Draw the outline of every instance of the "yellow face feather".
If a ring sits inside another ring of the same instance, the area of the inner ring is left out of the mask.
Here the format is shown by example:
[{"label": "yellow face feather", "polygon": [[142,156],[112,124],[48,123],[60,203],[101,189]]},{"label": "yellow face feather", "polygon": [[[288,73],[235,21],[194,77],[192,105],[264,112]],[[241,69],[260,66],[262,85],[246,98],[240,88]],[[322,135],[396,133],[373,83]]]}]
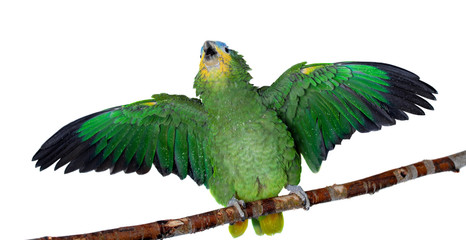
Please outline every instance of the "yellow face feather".
[{"label": "yellow face feather", "polygon": [[199,66],[201,77],[205,80],[209,79],[210,80],[217,79],[221,77],[225,77],[226,75],[230,73],[230,62],[232,59],[230,55],[226,53],[217,46],[215,46],[217,52],[217,56],[215,59],[208,61],[205,58],[205,53],[203,52],[201,57],[200,66]]}]

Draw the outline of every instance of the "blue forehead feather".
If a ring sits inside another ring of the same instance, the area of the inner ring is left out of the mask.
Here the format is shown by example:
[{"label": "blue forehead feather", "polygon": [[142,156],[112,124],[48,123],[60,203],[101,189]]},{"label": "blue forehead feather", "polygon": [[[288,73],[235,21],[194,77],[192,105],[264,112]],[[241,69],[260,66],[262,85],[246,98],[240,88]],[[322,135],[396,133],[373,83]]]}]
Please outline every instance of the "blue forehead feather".
[{"label": "blue forehead feather", "polygon": [[[224,49],[228,47],[224,42],[219,41],[215,41],[215,44],[220,48]],[[201,47],[200,55],[202,55],[202,54],[204,50],[204,46]]]},{"label": "blue forehead feather", "polygon": [[218,47],[225,48],[228,46],[226,44],[220,41],[216,41],[216,44]]}]

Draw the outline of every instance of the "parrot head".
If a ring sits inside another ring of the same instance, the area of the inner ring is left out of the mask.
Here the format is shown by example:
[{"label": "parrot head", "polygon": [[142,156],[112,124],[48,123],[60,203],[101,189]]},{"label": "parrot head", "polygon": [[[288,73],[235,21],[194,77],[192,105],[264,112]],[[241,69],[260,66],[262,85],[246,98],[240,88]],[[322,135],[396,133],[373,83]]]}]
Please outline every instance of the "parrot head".
[{"label": "parrot head", "polygon": [[209,71],[215,69],[224,68],[228,66],[232,58],[230,54],[230,51],[228,47],[225,43],[218,41],[206,41],[201,49],[201,61],[200,68],[205,68]]},{"label": "parrot head", "polygon": [[250,69],[243,57],[234,50],[228,48],[228,47],[225,43],[218,41],[206,41],[201,48],[201,59],[199,67],[199,72],[196,78],[197,85],[204,85],[207,83],[213,84],[219,86],[226,86],[230,83],[236,80],[249,81],[251,77],[248,72]]}]

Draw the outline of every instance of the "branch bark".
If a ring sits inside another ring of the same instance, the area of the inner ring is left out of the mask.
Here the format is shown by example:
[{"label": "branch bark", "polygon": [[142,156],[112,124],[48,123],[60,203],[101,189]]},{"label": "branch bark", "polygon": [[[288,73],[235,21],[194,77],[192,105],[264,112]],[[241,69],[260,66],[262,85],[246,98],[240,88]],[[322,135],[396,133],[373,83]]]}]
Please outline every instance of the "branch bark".
[{"label": "branch bark", "polygon": [[[457,172],[466,165],[466,151],[452,155],[432,160],[426,160],[402,167],[394,169],[366,178],[343,184],[337,184],[314,190],[305,191],[312,205],[343,199],[351,198],[359,195],[375,193],[381,189],[424,176],[436,173],[451,171]],[[154,222],[140,225],[124,227],[91,233],[68,236],[56,237],[47,237],[37,238],[37,240],[89,240],[118,239],[122,240],[145,239],[158,239],[167,238],[190,233],[195,233],[226,224],[242,221],[240,214],[234,207],[229,207],[178,219],[164,220]],[[294,209],[303,208],[302,201],[297,195],[293,194],[282,196],[246,203],[246,207],[243,210],[247,218],[256,218],[260,216]]]}]

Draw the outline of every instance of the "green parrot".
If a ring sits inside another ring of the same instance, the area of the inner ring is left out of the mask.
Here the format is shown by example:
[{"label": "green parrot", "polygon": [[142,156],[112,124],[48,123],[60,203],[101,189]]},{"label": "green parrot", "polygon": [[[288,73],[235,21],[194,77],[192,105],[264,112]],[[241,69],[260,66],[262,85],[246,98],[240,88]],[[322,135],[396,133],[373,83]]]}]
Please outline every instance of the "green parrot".
[{"label": "green parrot", "polygon": [[[236,206],[242,215],[241,205],[247,202],[277,196],[284,187],[302,197],[304,208],[309,208],[309,201],[298,184],[300,180],[302,155],[311,171],[317,172],[330,151],[344,139],[348,139],[355,131],[364,132],[379,130],[383,126],[395,125],[395,120],[408,120],[406,112],[418,115],[425,114],[421,108],[434,109],[425,99],[435,100],[436,90],[411,72],[389,64],[370,62],[348,62],[309,64],[305,62],[294,65],[285,72],[270,86],[258,88],[250,83],[249,67],[242,56],[219,41],[207,41],[202,45],[200,66],[194,82],[197,98],[191,98],[181,95],[155,94],[150,99],[111,108],[83,117],[63,127],[42,145],[33,158],[40,170],[46,169],[56,162],[55,170],[66,165],[65,174],[77,170],[81,172],[110,170],[112,174],[119,172],[145,174],[154,166],[164,176],[174,172],[181,180],[189,176],[199,185],[205,185],[219,204]],[[284,224],[282,212],[252,219],[252,224],[256,233],[270,235],[281,232]],[[230,233],[235,237],[242,235],[247,227],[247,220],[229,226]]]}]

